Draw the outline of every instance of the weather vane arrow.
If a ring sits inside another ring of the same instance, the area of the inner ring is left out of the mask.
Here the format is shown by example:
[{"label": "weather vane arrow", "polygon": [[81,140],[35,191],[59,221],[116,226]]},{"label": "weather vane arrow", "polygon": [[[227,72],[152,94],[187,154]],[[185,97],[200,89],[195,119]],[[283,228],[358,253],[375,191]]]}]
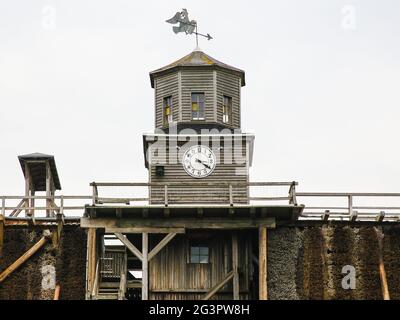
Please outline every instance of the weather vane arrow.
[{"label": "weather vane arrow", "polygon": [[189,18],[188,11],[184,9],[183,8],[181,12],[177,12],[171,19],[166,20],[167,23],[174,24],[180,24],[176,26],[173,26],[173,30],[175,34],[182,32],[186,34],[195,34],[196,36],[196,45],[198,45],[198,36],[206,37],[208,41],[214,38],[209,34],[203,34],[198,32],[198,28],[197,23],[195,20],[190,20]]}]

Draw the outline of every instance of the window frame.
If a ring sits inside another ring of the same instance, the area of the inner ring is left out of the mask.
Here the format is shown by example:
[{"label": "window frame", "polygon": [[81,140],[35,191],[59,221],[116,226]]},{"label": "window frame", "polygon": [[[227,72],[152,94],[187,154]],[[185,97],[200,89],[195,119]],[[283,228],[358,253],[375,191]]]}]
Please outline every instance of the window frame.
[{"label": "window frame", "polygon": [[[202,242],[193,242],[189,241],[188,246],[188,251],[187,249],[188,254],[187,263],[192,264],[196,264],[205,265],[210,264],[211,250],[210,246],[206,243]],[[207,253],[201,253],[202,248],[203,249],[207,249]],[[198,253],[193,253],[193,249],[198,249]],[[202,260],[206,257],[206,261]],[[195,260],[192,258],[196,258]]]},{"label": "window frame", "polygon": [[[173,102],[172,95],[167,96],[163,97],[162,112],[163,118],[162,123],[163,121],[163,126],[169,126],[173,121]],[[168,100],[170,100],[170,104],[169,107],[170,111],[169,115],[166,115],[167,104]]]},{"label": "window frame", "polygon": [[[227,95],[223,95],[222,98],[222,122],[225,124],[232,125],[233,123],[233,99],[232,97]],[[225,104],[225,100],[226,101],[230,102],[230,104]],[[226,116],[227,118],[228,121],[226,121]]]},{"label": "window frame", "polygon": [[[206,96],[204,91],[195,91],[191,92],[191,105],[190,103],[191,111],[191,120],[194,121],[204,121],[205,119],[205,108],[206,110],[205,104]],[[203,97],[203,101],[199,101],[201,100],[199,98],[197,102],[198,106],[198,110],[197,111],[193,111],[193,105],[194,101],[193,97],[194,95],[198,95],[198,96],[202,95]],[[200,112],[201,106],[200,108],[202,102],[202,113],[203,117],[200,117],[201,111]],[[194,117],[194,113],[196,112],[197,113],[197,117]]]}]

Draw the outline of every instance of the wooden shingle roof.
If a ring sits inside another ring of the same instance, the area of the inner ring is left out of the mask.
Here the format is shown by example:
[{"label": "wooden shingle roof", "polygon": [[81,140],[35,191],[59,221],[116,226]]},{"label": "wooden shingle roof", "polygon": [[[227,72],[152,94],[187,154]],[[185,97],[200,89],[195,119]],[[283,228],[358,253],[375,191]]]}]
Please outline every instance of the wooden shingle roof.
[{"label": "wooden shingle roof", "polygon": [[230,70],[238,74],[241,78],[243,87],[245,84],[245,73],[243,70],[236,68],[224,63],[217,60],[198,49],[176,61],[170,64],[163,67],[150,72],[150,77],[152,88],[154,88],[154,77],[160,74],[163,74],[176,69],[183,67],[213,67]]}]

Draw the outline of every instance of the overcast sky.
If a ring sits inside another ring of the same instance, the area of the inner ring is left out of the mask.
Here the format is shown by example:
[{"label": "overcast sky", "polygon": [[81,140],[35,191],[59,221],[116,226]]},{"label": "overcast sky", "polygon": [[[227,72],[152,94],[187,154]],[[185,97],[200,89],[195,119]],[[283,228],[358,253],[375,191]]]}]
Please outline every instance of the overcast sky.
[{"label": "overcast sky", "polygon": [[246,71],[246,85],[242,90],[242,130],[256,134],[253,166],[250,179],[254,181],[299,181],[299,189],[305,191],[350,191],[399,192],[400,164],[399,138],[400,134],[400,6],[399,0],[338,0],[212,1],[54,0],[2,0],[0,8],[0,195],[23,195],[24,181],[16,155],[39,152],[55,155],[64,194],[90,194],[89,182],[94,181],[147,181],[147,171],[144,166],[141,134],[154,129],[154,95],[148,73],[191,52],[195,46],[194,38],[183,34],[175,35],[165,21],[182,8],[187,8],[190,18],[198,21],[199,31],[212,34],[214,41],[201,40],[200,47],[212,57]]}]

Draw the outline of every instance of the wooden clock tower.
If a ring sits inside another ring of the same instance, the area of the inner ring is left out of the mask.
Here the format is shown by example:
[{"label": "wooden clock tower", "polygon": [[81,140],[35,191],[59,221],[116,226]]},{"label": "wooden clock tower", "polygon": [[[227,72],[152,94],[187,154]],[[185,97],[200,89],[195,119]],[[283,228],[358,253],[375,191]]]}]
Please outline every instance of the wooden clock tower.
[{"label": "wooden clock tower", "polygon": [[[241,133],[241,89],[245,84],[245,73],[241,70],[223,63],[197,49],[186,56],[164,67],[150,73],[151,84],[155,91],[155,134],[144,134],[145,164],[149,171],[149,183],[170,183],[168,194],[168,204],[227,203],[230,193],[236,203],[248,203],[248,192],[246,186],[233,184],[248,182],[248,170],[252,160],[254,135]],[[152,204],[163,203],[165,199],[164,190],[153,185],[150,189],[150,199]],[[212,188],[211,183],[226,184],[226,188]],[[229,194],[229,184],[232,189]]]}]

